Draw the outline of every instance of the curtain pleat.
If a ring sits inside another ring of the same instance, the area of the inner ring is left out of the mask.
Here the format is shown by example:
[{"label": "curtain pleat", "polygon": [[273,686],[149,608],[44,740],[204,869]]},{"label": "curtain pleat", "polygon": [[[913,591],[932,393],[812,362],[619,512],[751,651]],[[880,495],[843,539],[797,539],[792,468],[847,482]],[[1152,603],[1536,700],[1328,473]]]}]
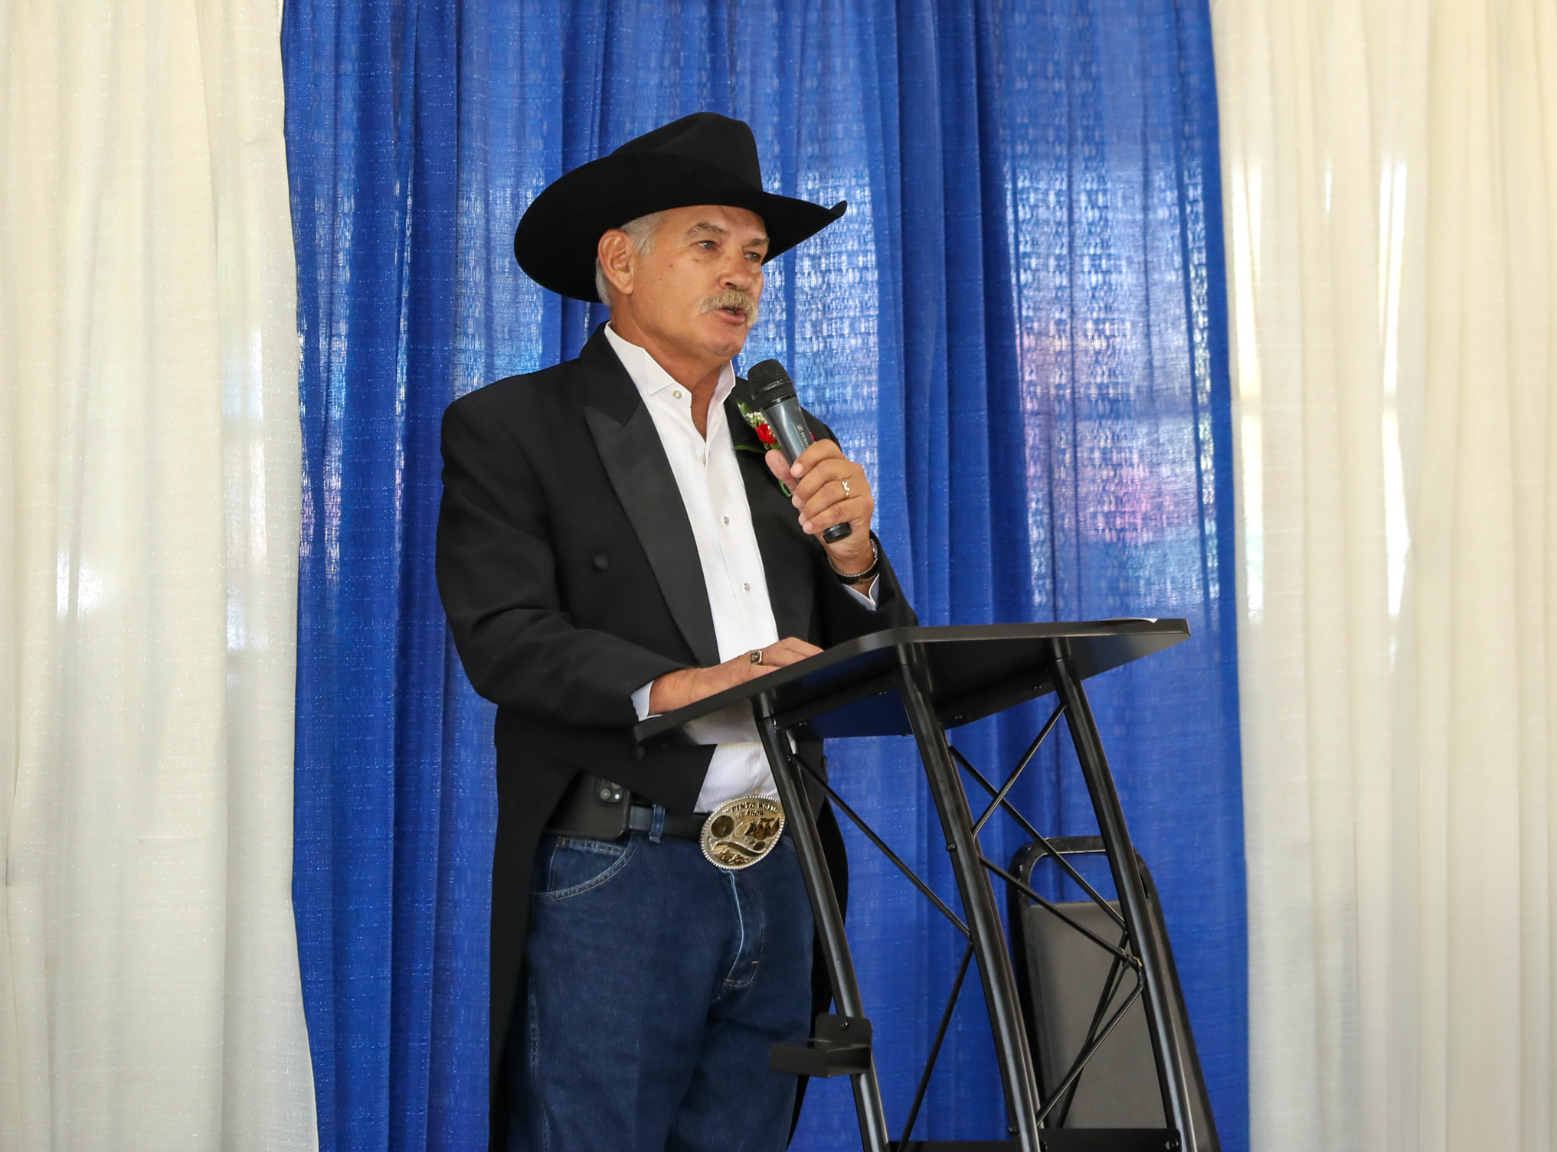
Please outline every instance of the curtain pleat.
[{"label": "curtain pleat", "polygon": [[[1244,887],[1235,655],[1234,540],[1216,112],[1207,7],[1192,0],[964,0],[796,4],[556,0],[510,5],[292,0],[284,34],[290,167],[298,247],[305,475],[299,650],[296,902],[324,1148],[472,1148],[485,1134],[487,946],[494,797],[489,708],[470,693],[431,591],[438,460],[431,432],[449,399],[474,387],[574,355],[604,310],[542,292],[513,263],[512,231],[526,204],[555,177],[636,135],[698,108],[740,116],[754,127],[769,189],[851,209],[837,225],[769,266],[762,319],[741,360],[783,359],[812,407],[874,475],[880,532],[925,623],[1184,615],[1195,633],[1189,645],[1095,681],[1091,690],[1137,842],[1160,884],[1225,1148],[1246,1147]],[[961,952],[958,939],[863,840],[851,832],[850,933],[875,1033],[889,1119],[901,1124]],[[906,858],[952,892],[935,816],[908,741],[833,745],[834,780]],[[977,988],[957,1012],[916,1137],[999,1137],[1003,1102]],[[1071,751],[1063,743],[1032,766],[1014,794],[1046,833],[1095,830]],[[848,1148],[859,1140],[846,1083],[813,1082],[796,1147]],[[989,774],[1013,763],[1043,718],[1035,707],[957,733],[957,744]],[[992,821],[987,850],[1008,858],[1022,838]]]},{"label": "curtain pleat", "polygon": [[1403,0],[1221,2],[1214,6],[1230,260],[1241,504],[1240,649],[1249,881],[1252,1143],[1257,1149],[1547,1149],[1552,1147],[1552,763],[1554,530],[1553,338],[1557,331],[1557,19],[1545,3],[1416,4]]},{"label": "curtain pleat", "polygon": [[128,1150],[313,1149],[315,1115],[290,894],[299,441],[296,412],[295,280],[283,150],[277,11],[274,2],[64,5],[11,0],[0,5],[0,406],[0,598],[11,608],[0,638],[0,1144],[18,1152],[107,1148]]}]

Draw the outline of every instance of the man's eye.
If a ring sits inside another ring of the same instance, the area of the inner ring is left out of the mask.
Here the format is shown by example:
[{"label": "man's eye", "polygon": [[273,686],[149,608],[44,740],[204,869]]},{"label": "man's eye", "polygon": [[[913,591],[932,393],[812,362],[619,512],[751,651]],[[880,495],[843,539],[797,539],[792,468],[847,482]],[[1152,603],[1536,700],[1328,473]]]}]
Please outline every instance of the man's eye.
[{"label": "man's eye", "polygon": [[710,240],[706,240],[698,242],[698,246],[706,249],[707,250],[712,250],[715,246],[715,242]]},{"label": "man's eye", "polygon": [[762,261],[762,253],[750,252],[746,254],[748,260],[753,261],[760,264]]}]

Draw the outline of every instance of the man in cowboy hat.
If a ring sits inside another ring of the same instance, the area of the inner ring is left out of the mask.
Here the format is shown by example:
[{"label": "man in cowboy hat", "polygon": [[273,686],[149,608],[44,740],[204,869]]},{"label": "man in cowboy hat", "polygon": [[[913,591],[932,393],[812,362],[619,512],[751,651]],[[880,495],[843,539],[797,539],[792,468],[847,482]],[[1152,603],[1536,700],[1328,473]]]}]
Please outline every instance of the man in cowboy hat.
[{"label": "man in cowboy hat", "polygon": [[[574,361],[478,389],[449,406],[443,424],[444,492],[438,531],[438,582],[459,652],[476,690],[495,702],[499,823],[494,857],[491,979],[494,1147],[593,1152],[603,1149],[782,1149],[788,1137],[796,1079],[769,1069],[769,1045],[807,1037],[813,1012],[825,1009],[825,982],[813,982],[810,908],[790,838],[774,836],[749,867],[719,867],[700,842],[711,813],[777,812],[776,791],[748,713],[703,720],[698,744],[659,748],[636,760],[628,730],[645,715],[673,710],[867,632],[915,622],[870,525],[874,503],[866,473],[813,418],[814,445],[790,467],[749,422],[749,395],[732,365],[758,315],[765,261],[808,238],[844,213],[763,191],[754,138],[745,123],[703,112],[666,125],[564,176],[537,197],[516,229],[515,254],[529,276],[560,294],[608,303],[612,312]],[[836,821],[813,797],[838,882],[845,874]],[[820,740],[800,740],[798,755],[822,772]],[[846,539],[824,544],[820,534],[840,522],[852,527]]]}]

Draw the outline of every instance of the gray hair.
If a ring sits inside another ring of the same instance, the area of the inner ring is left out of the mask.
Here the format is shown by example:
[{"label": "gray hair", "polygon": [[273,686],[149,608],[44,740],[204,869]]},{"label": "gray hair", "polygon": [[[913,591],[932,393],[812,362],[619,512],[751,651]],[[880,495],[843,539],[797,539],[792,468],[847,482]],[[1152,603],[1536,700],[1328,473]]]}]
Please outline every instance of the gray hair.
[{"label": "gray hair", "polygon": [[[645,255],[652,251],[656,232],[665,213],[661,211],[638,217],[620,226],[620,230],[626,233],[640,255]],[[612,287],[597,256],[595,263],[595,285],[598,299],[609,307],[612,302]]]}]

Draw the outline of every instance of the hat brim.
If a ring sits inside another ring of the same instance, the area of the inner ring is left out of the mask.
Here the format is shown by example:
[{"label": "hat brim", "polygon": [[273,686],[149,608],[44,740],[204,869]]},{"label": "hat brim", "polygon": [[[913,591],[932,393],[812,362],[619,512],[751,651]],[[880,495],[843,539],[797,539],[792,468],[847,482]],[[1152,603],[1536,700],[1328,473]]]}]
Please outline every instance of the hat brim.
[{"label": "hat brim", "polygon": [[743,181],[720,166],[689,156],[642,152],[613,154],[580,166],[552,183],[529,206],[515,231],[514,254],[524,272],[542,286],[560,294],[588,302],[596,301],[595,264],[599,236],[640,216],[669,209],[707,204],[744,208],[761,216],[770,241],[765,262],[801,243],[841,217],[847,209],[846,200],[830,208],[799,199],[772,194]]}]

